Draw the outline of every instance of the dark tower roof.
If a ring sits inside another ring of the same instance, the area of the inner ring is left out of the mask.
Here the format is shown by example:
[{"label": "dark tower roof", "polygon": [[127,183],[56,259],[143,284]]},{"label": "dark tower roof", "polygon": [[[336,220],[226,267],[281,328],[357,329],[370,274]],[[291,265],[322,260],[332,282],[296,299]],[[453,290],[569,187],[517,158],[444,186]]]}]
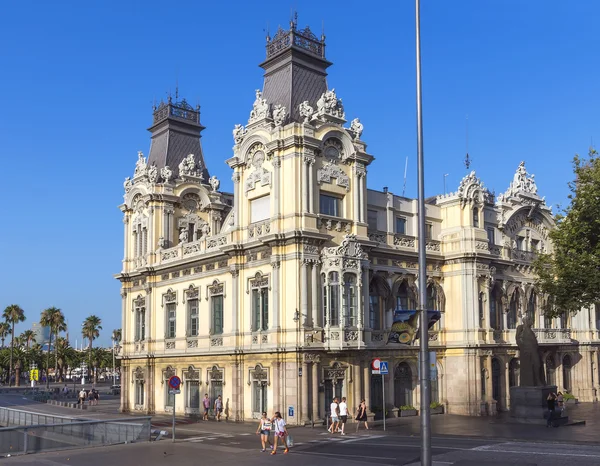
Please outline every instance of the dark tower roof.
[{"label": "dark tower roof", "polygon": [[305,119],[299,115],[298,107],[301,102],[308,101],[313,108],[317,107],[316,102],[327,89],[326,70],[332,63],[325,59],[325,38],[322,34],[320,41],[312,32],[308,26],[302,30],[297,29],[297,19],[290,21],[290,29],[286,31],[280,27],[272,39],[267,37],[266,51],[267,59],[259,65],[265,70],[263,92],[262,96],[271,107],[278,104],[286,107],[291,121],[301,122]]},{"label": "dark tower roof", "polygon": [[209,174],[204,159],[200,141],[201,131],[206,128],[200,124],[200,109],[198,105],[195,109],[184,100],[175,102],[169,97],[167,103],[161,102],[158,107],[153,108],[153,124],[148,130],[152,133],[150,152],[148,158],[148,165],[156,165],[159,170],[165,166],[169,166],[175,179],[179,174],[179,163],[190,154],[193,154],[198,168],[200,168],[205,181],[208,182]]}]

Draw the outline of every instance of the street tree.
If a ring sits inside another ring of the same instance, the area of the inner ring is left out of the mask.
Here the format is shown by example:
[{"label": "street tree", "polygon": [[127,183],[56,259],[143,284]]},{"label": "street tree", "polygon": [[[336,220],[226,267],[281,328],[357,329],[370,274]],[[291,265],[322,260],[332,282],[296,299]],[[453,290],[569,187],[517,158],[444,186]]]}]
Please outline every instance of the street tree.
[{"label": "street tree", "polygon": [[[91,370],[93,366],[92,363],[92,354],[93,340],[99,337],[99,332],[102,328],[101,323],[101,319],[95,315],[91,315],[85,319],[82,328],[82,334],[84,338],[88,338],[89,344],[88,343],[89,357],[89,366]],[[97,382],[96,378],[96,374],[94,374],[94,383]]]},{"label": "street tree", "polygon": [[544,311],[547,316],[552,317],[576,313],[582,308],[594,305],[600,301],[600,160],[596,151],[591,148],[587,157],[574,156],[573,167],[575,179],[568,184],[571,193],[568,197],[569,205],[555,216],[556,226],[549,234],[553,247],[553,252],[540,254],[534,264],[537,277],[536,285],[541,292],[550,296]]},{"label": "street tree", "polygon": [[32,330],[28,329],[21,333],[20,337],[23,342],[24,342],[27,350],[29,350],[31,343],[35,341],[35,332]]},{"label": "street tree", "polygon": [[9,385],[13,384],[12,383],[11,379],[13,371],[13,364],[14,342],[15,338],[14,333],[14,329],[15,323],[23,322],[26,318],[24,312],[22,308],[15,304],[7,306],[4,311],[3,316],[7,323],[11,324],[11,348],[9,370]]},{"label": "street tree", "polygon": [[7,322],[1,322],[0,325],[0,336],[1,346],[4,347],[4,343],[6,338],[10,333],[11,335],[11,327],[9,323]]},{"label": "street tree", "polygon": [[[64,315],[60,309],[55,307],[50,307],[41,312],[40,324],[50,328],[50,334],[47,354],[46,369],[46,387],[49,388],[49,377],[50,353],[52,346],[52,339],[54,335],[58,336],[59,333],[66,330],[66,324]],[[56,352],[55,353],[55,377],[57,370]]]}]

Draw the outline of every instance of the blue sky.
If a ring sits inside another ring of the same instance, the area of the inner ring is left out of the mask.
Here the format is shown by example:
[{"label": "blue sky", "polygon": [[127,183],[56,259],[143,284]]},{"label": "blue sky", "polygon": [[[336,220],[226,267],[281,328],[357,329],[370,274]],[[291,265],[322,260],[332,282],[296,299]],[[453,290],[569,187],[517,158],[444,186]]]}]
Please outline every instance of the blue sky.
[{"label": "blue sky", "polygon": [[[202,106],[203,146],[208,168],[222,180],[221,189],[231,190],[231,172],[224,162],[232,153],[232,127],[247,120],[256,88],[262,87],[262,70],[257,66],[265,57],[264,40],[267,23],[273,35],[278,25],[288,26],[291,6],[299,11],[299,24],[320,32],[324,21],[328,59],[334,62],[327,82],[343,100],[348,119],[359,117],[365,126],[363,137],[376,160],[368,170],[368,187],[401,193],[405,158],[409,156],[407,196],[416,194],[414,2],[302,1],[284,2],[275,0],[258,2],[192,2],[118,1],[88,2],[8,2],[0,18],[0,87],[2,94],[0,153],[3,174],[0,190],[3,200],[1,229],[0,308],[15,302],[25,309],[28,320],[18,330],[27,329],[45,307],[60,306],[68,318],[73,345],[84,317],[94,313],[104,320],[100,343],[108,345],[111,330],[120,327],[119,283],[112,278],[121,268],[123,227],[118,206],[122,201],[122,179],[132,174],[138,149],[148,153],[152,102],[174,92],[177,82],[181,96]],[[465,173],[465,117],[469,118],[469,150],[474,168],[489,188],[499,193],[506,189],[520,160],[525,160],[530,173],[535,173],[540,193],[552,205],[566,202],[573,154],[586,153],[591,141],[600,141],[599,121],[598,61],[600,2],[539,0],[465,0],[458,2],[422,0],[422,49],[427,196],[443,192],[443,175],[447,173],[448,190],[454,190]]]}]

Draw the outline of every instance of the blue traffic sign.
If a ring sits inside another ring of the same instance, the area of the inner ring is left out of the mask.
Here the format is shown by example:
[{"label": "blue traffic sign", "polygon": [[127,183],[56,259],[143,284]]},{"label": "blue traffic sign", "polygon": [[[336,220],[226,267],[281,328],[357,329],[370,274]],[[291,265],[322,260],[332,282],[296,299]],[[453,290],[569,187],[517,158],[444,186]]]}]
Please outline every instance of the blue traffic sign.
[{"label": "blue traffic sign", "polygon": [[388,362],[382,361],[381,360],[379,371],[380,369],[380,374],[385,375],[389,374],[388,366]]},{"label": "blue traffic sign", "polygon": [[168,382],[170,387],[176,390],[180,387],[181,383],[181,379],[177,376],[171,376]]}]

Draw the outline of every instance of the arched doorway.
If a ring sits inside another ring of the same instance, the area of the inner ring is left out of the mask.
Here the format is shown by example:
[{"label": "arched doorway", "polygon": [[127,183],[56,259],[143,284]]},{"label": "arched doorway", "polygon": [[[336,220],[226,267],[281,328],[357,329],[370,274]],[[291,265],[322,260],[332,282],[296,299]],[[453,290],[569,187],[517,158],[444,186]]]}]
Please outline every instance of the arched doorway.
[{"label": "arched doorway", "polygon": [[516,358],[512,358],[509,364],[509,387],[518,386],[519,384],[519,360]]},{"label": "arched doorway", "polygon": [[406,362],[401,362],[396,367],[394,373],[394,402],[396,407],[407,406],[412,406],[413,400],[412,396],[413,392],[412,370]]},{"label": "arched doorway", "polygon": [[565,355],[562,360],[563,380],[563,387],[565,391],[571,392],[572,388],[571,383],[571,375],[572,361],[570,355]]},{"label": "arched doorway", "polygon": [[554,359],[552,355],[548,355],[546,358],[546,376],[547,384],[550,385],[556,385],[556,369]]},{"label": "arched doorway", "polygon": [[325,405],[327,412],[329,412],[329,408],[334,398],[336,397],[341,400],[344,390],[344,383],[346,370],[347,368],[338,362],[334,362],[330,367],[324,368],[323,379],[324,385]]},{"label": "arched doorway", "polygon": [[492,361],[492,398],[498,402],[499,402],[501,395],[501,388],[502,383],[501,376],[502,373],[501,368],[501,364],[495,357]]}]

